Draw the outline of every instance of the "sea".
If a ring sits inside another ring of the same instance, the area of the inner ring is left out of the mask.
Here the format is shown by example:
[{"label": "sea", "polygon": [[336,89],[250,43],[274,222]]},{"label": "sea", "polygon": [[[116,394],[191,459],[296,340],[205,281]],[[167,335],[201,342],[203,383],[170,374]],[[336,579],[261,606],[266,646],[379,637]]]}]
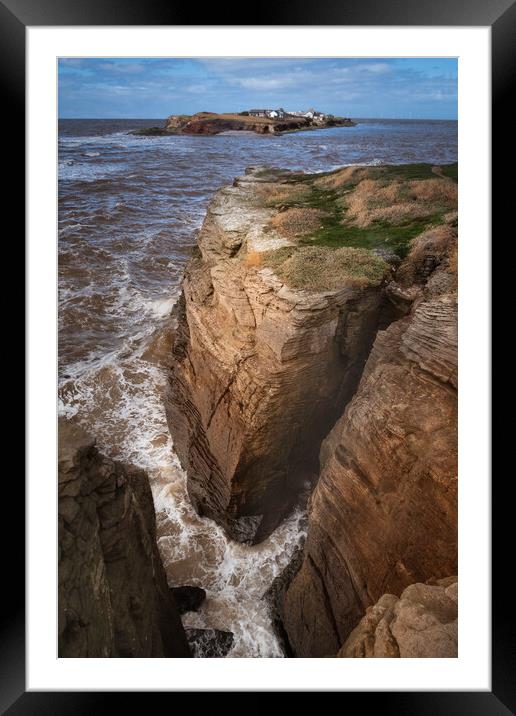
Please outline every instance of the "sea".
[{"label": "sea", "polygon": [[267,540],[253,547],[230,541],[216,522],[197,516],[188,499],[185,475],[175,454],[167,426],[162,398],[174,324],[170,314],[180,292],[181,279],[212,194],[250,166],[265,165],[309,172],[328,171],[345,165],[420,162],[445,163],[457,161],[457,121],[357,119],[357,125],[274,136],[236,133],[207,136],[142,137],[129,134],[132,129],[163,125],[164,119],[62,119],[58,128],[59,412],[76,419],[95,437],[103,453],[145,468],[149,473],[157,517],[158,543],[170,585],[197,585],[207,590],[207,598],[199,611],[183,615],[184,626],[228,630],[235,634],[229,657],[283,657],[262,596],[306,536],[306,515],[298,509]]}]

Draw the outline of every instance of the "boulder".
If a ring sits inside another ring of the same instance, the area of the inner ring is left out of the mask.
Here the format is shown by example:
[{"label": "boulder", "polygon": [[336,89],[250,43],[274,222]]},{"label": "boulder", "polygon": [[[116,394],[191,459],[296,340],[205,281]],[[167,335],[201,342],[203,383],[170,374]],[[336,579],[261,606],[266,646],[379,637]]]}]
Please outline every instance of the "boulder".
[{"label": "boulder", "polygon": [[416,583],[406,588],[399,598],[389,594],[383,595],[377,603],[367,609],[366,614],[352,632],[337,654],[338,658],[362,658],[366,657],[383,658],[390,657],[399,658],[457,658],[458,632],[458,588],[457,577],[438,580],[436,585]]},{"label": "boulder", "polygon": [[206,592],[204,589],[194,586],[186,586],[171,587],[171,591],[180,614],[182,614],[193,611],[197,611],[206,597]]}]

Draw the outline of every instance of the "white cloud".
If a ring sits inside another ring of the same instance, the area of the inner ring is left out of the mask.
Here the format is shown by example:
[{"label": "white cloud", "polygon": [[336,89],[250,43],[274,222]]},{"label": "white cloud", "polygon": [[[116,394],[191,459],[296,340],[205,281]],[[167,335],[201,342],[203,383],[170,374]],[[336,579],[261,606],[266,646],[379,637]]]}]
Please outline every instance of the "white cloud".
[{"label": "white cloud", "polygon": [[360,65],[356,66],[363,71],[369,72],[377,74],[382,74],[386,73],[390,71],[390,66],[386,63],[367,63],[369,64]]},{"label": "white cloud", "polygon": [[100,69],[114,72],[124,74],[134,74],[142,72],[144,68],[142,64],[137,62],[126,63],[114,62],[106,62],[98,65]]},{"label": "white cloud", "polygon": [[193,94],[206,94],[209,90],[208,85],[200,83],[198,84],[193,84],[185,86],[184,89],[187,92]]},{"label": "white cloud", "polygon": [[300,78],[289,76],[281,76],[277,77],[253,77],[235,78],[230,80],[231,84],[238,85],[246,89],[253,90],[262,90],[267,91],[284,88],[293,85]]}]

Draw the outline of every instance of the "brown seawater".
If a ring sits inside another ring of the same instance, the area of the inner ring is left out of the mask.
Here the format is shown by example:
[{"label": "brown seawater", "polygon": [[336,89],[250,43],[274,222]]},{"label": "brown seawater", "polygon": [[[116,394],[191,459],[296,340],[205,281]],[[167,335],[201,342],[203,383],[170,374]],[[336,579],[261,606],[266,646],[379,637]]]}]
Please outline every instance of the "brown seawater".
[{"label": "brown seawater", "polygon": [[170,584],[190,584],[204,587],[209,595],[199,612],[184,615],[184,625],[230,630],[236,635],[229,657],[282,657],[262,596],[305,535],[305,517],[301,510],[290,516],[265,542],[252,547],[231,542],[214,522],[196,515],[188,500],[184,474],[173,451],[162,402],[171,332],[170,312],[179,294],[181,278],[212,192],[254,164],[309,171],[326,171],[342,165],[417,162],[447,163],[457,160],[457,122],[441,121],[361,120],[356,127],[313,131],[276,137],[231,134],[208,137],[138,137],[127,134],[131,129],[161,124],[163,120],[60,120],[59,125],[59,412],[76,417],[97,439],[100,449],[110,456],[129,461],[148,469],[157,513],[159,545]]}]

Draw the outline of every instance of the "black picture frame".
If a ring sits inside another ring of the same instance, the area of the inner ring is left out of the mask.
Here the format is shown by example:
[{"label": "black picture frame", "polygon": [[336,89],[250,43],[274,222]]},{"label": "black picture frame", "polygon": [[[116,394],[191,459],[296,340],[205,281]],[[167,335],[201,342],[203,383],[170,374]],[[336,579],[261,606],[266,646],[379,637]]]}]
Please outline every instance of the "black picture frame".
[{"label": "black picture frame", "polygon": [[[412,0],[357,0],[353,2],[324,0],[315,4],[301,0],[295,3],[254,3],[247,18],[243,21],[242,6],[230,0],[212,7],[178,5],[165,0],[49,0],[0,0],[0,74],[5,104],[3,114],[4,136],[14,153],[9,165],[9,179],[4,188],[5,205],[20,227],[24,214],[25,31],[27,26],[124,25],[197,25],[201,17],[203,25],[250,25],[490,26],[492,35],[492,126],[493,232],[506,220],[514,202],[512,182],[504,181],[502,171],[507,162],[512,140],[514,120],[509,109],[511,82],[515,77],[516,4],[510,0],[435,0],[425,3]],[[483,716],[502,716],[516,712],[516,637],[510,568],[511,520],[507,514],[511,504],[505,493],[507,485],[503,478],[497,483],[493,481],[492,504],[493,572],[492,609],[492,692],[344,692],[344,707],[377,708],[383,713],[404,715]],[[25,648],[24,539],[18,516],[15,536],[10,530],[4,538],[4,607],[1,614],[0,681],[0,709],[11,715],[100,713],[120,706],[119,700],[125,694],[117,692],[115,705],[112,693],[25,692]],[[4,498],[4,515],[14,506],[20,516],[24,502],[24,486],[20,474],[5,471],[5,482],[9,482],[8,494]],[[139,707],[141,695],[130,693],[131,708]],[[172,694],[160,694],[168,699],[176,699]]]}]

